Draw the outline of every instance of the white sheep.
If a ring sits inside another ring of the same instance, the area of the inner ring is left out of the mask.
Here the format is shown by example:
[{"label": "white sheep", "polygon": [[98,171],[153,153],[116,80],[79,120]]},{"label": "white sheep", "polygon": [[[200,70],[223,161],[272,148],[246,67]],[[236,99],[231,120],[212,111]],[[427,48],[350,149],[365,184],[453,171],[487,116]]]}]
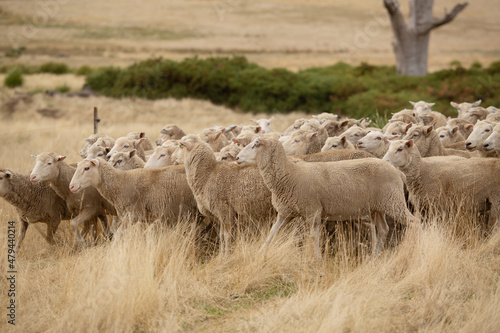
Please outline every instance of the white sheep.
[{"label": "white sheep", "polygon": [[183,166],[171,166],[163,168],[136,169],[125,171],[115,169],[103,159],[95,159],[91,160],[84,160],[78,163],[77,169],[68,187],[73,194],[82,190],[95,189],[114,206],[120,220],[124,223],[141,221],[150,222],[157,220],[164,220],[170,222],[177,222],[198,215],[195,200],[186,180],[186,174]]},{"label": "white sheep", "polygon": [[133,139],[126,137],[121,137],[116,140],[114,145],[107,155],[108,160],[115,152],[128,152],[135,149],[137,156],[146,161],[145,151],[141,143],[144,139],[143,138],[139,139]]},{"label": "white sheep", "polygon": [[468,117],[468,113],[470,109],[476,107],[480,105],[482,101],[478,100],[477,102],[471,103],[464,102],[459,104],[452,101],[450,104],[453,107],[457,109],[458,113],[458,118],[465,119],[469,118]]},{"label": "white sheep", "polygon": [[407,210],[404,194],[404,175],[386,162],[374,158],[355,160],[318,163],[293,163],[287,158],[283,146],[276,140],[268,138],[260,138],[251,143],[240,152],[236,162],[243,166],[256,164],[265,183],[273,195],[273,205],[278,213],[277,219],[264,246],[269,244],[280,227],[295,217],[302,217],[311,225],[311,234],[314,238],[316,254],[321,258],[320,243],[320,229],[322,220],[329,218],[336,220],[345,220],[370,215],[373,223],[376,227],[378,235],[374,234],[373,251],[377,252],[383,247],[388,229],[385,219],[385,214],[401,222],[409,222],[414,220],[413,215]]},{"label": "white sheep", "polygon": [[268,119],[264,118],[258,119],[251,119],[251,121],[258,125],[261,129],[261,132],[264,133],[269,133],[273,132],[272,127],[271,129],[271,124],[274,120],[274,117],[272,117]]},{"label": "white sheep", "polygon": [[484,120],[482,121],[478,121],[474,126],[474,128],[470,135],[467,138],[465,144],[467,150],[471,151],[478,150],[482,156],[489,157],[497,155],[492,153],[483,151],[483,146],[484,142],[491,134],[496,123]]},{"label": "white sheep", "polygon": [[176,164],[176,159],[173,154],[178,150],[178,140],[169,140],[164,142],[162,146],[156,147],[154,151],[144,166],[144,168],[158,168],[172,165]]},{"label": "white sheep", "polygon": [[294,132],[289,139],[282,143],[287,155],[303,155],[316,153],[321,151],[322,145],[317,133],[312,133],[305,131],[299,130]]},{"label": "white sheep", "polygon": [[65,201],[54,192],[48,183],[32,184],[28,175],[21,174],[5,169],[0,169],[0,196],[16,208],[19,216],[19,234],[14,251],[18,254],[27,230],[30,224],[41,222],[46,224],[47,228],[46,236],[43,236],[49,244],[54,244],[54,236],[57,230],[61,220],[69,220],[71,216]]},{"label": "white sheep", "polygon": [[[129,170],[141,168],[144,168],[146,163],[140,158],[136,154],[136,150],[134,149],[128,152],[117,152],[110,157],[108,163],[117,169],[125,171],[125,170]],[[95,159],[89,157],[86,159]]]},{"label": "white sheep", "polygon": [[84,139],[86,143],[80,152],[80,156],[84,159],[86,155],[88,150],[98,139],[102,139],[105,143],[105,146],[110,147],[114,145],[115,141],[113,138],[105,134],[101,133],[96,133],[98,134],[93,134],[88,137]]},{"label": "white sheep", "polygon": [[96,158],[98,157],[108,159],[107,156],[111,149],[114,144],[110,147],[108,147],[106,141],[105,141],[101,138],[99,138],[96,142],[89,147],[85,155],[85,158]]},{"label": "white sheep", "polygon": [[143,150],[145,151],[154,149],[154,147],[150,139],[146,136],[145,132],[129,132],[126,137],[132,140],[140,140],[140,144]]},{"label": "white sheep", "polygon": [[331,150],[353,149],[355,149],[354,145],[350,142],[347,140],[345,135],[340,135],[342,136],[329,137],[326,141],[324,145],[321,150],[321,152],[325,152]]},{"label": "white sheep", "polygon": [[388,122],[381,131],[387,136],[396,139],[400,139],[405,135],[407,131],[412,125],[412,123],[407,123],[400,121],[395,121],[391,122]]},{"label": "white sheep", "polygon": [[217,161],[235,161],[236,157],[243,147],[244,146],[234,143],[233,143],[221,149],[221,150],[218,157],[217,156]]},{"label": "white sheep", "polygon": [[217,162],[208,144],[195,135],[188,135],[179,141],[181,149],[184,153],[184,166],[186,171],[187,181],[192,190],[201,213],[216,220],[220,228],[220,250],[223,255],[228,255],[232,234],[238,224],[243,227],[252,222],[260,224],[266,223],[274,213],[271,201],[271,194],[259,174],[259,170],[255,167],[241,168],[232,163]]},{"label": "white sheep", "polygon": [[314,115],[311,117],[317,120],[322,124],[328,121],[338,121],[340,118],[340,116],[338,115],[326,112],[323,112],[323,113],[316,115]]},{"label": "white sheep", "polygon": [[215,128],[208,128],[201,131],[198,135],[204,142],[208,143],[214,152],[220,152],[221,149],[231,143],[224,134],[225,129]]},{"label": "white sheep", "polygon": [[492,131],[489,137],[484,141],[483,146],[483,150],[487,152],[496,152],[500,152],[500,123],[499,123],[494,126]]},{"label": "white sheep", "polygon": [[413,109],[417,115],[422,115],[426,113],[428,113],[432,111],[432,106],[436,105],[434,104],[436,103],[428,103],[424,101],[420,101],[416,102],[408,101],[413,105]]},{"label": "white sheep", "polygon": [[485,108],[481,107],[473,107],[472,109],[471,107],[467,113],[467,117],[466,119],[470,121],[473,125],[477,123],[477,121],[484,120],[492,113],[491,111]]},{"label": "white sheep", "polygon": [[414,123],[414,124],[418,123],[418,118],[416,112],[413,110],[408,109],[404,109],[395,113],[392,113],[392,116],[389,122],[397,121],[401,121],[407,123]]},{"label": "white sheep", "polygon": [[69,191],[69,184],[76,169],[68,165],[64,160],[67,157],[52,153],[41,153],[36,158],[35,166],[30,175],[30,181],[34,183],[43,182],[49,182],[53,190],[64,200],[65,200],[69,210],[74,217],[70,224],[75,235],[77,244],[83,244],[85,242],[78,228],[82,223],[98,218],[101,220],[105,234],[109,236],[109,229],[107,215],[117,215],[114,207],[99,194],[96,190],[91,188],[76,195]]},{"label": "white sheep", "polygon": [[[461,133],[460,132],[458,127],[450,128],[447,126],[443,126],[435,129],[441,142],[446,149],[446,145],[447,146],[455,143],[464,141],[465,139]],[[465,144],[463,146],[465,149]]]},{"label": "white sheep", "polygon": [[407,133],[403,139],[406,140],[413,140],[413,141],[419,150],[422,157],[439,156],[444,156],[453,155],[460,156],[468,158],[472,155],[466,151],[448,148],[445,148],[442,143],[438,136],[437,132],[430,126],[417,125],[410,128]]},{"label": "white sheep", "polygon": [[442,114],[438,112],[433,111],[431,112],[425,113],[418,116],[419,122],[419,124],[428,126],[432,126],[435,128],[439,127],[446,126],[447,122],[447,118]]},{"label": "white sheep", "polygon": [[182,138],[182,137],[186,135],[184,131],[178,126],[174,124],[168,124],[163,127],[160,131],[160,135],[156,140],[156,142],[157,146],[161,146],[166,140],[178,140]]},{"label": "white sheep", "polygon": [[474,208],[485,210],[487,201],[491,202],[491,218],[495,226],[500,216],[500,170],[500,161],[493,159],[485,159],[481,158],[465,159],[458,157],[436,157],[422,158],[412,140],[398,140],[392,142],[384,160],[399,168],[405,174],[407,187],[410,193],[410,200],[416,207],[418,212],[422,208],[438,207],[442,209],[457,199],[465,199],[465,202],[470,202]]},{"label": "white sheep", "polygon": [[371,131],[357,142],[357,149],[366,151],[374,155],[375,157],[380,158],[384,156],[388,149],[390,142],[394,137],[389,137],[378,131]]},{"label": "white sheep", "polygon": [[353,144],[354,145],[356,145],[359,140],[360,139],[366,135],[366,134],[370,131],[357,125],[353,125],[348,129],[344,132],[343,131],[342,136],[345,136],[347,140]]}]

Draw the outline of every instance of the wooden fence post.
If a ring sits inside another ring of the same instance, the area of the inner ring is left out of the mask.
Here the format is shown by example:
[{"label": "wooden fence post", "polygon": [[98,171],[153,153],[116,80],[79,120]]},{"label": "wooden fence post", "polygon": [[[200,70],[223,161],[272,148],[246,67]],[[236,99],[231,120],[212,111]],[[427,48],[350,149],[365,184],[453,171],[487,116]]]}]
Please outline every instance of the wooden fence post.
[{"label": "wooden fence post", "polygon": [[100,119],[98,117],[98,111],[97,107],[94,107],[94,134],[97,134],[98,132],[98,124],[100,121]]}]

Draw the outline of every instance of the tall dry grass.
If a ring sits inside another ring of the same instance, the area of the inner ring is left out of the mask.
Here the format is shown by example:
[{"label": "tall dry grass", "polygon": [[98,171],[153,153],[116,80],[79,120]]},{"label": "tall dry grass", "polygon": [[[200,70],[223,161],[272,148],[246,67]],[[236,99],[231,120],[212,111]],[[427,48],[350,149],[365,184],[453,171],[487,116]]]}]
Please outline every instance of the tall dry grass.
[{"label": "tall dry grass", "polygon": [[[500,235],[485,237],[466,206],[458,206],[447,212],[432,213],[421,225],[408,227],[378,256],[369,255],[369,239],[357,236],[360,231],[348,224],[337,225],[322,262],[315,261],[304,227],[298,221],[282,230],[265,253],[258,251],[269,230],[261,230],[251,235],[242,231],[235,237],[232,253],[226,258],[219,257],[216,244],[200,245],[199,233],[191,221],[182,221],[174,226],[136,224],[117,240],[110,242],[100,239],[96,246],[73,251],[73,236],[67,222],[63,221],[56,236],[57,246],[49,246],[36,230],[44,228],[35,224],[29,228],[21,253],[17,259],[17,319],[15,328],[7,324],[5,319],[0,322],[0,331],[35,332],[226,332],[230,331],[261,332],[409,332],[495,332],[500,330]],[[194,100],[174,101],[113,100],[104,98],[82,99],[34,95],[30,101],[22,101],[1,123],[2,149],[0,153],[0,165],[21,172],[29,172],[34,163],[29,154],[50,151],[68,155],[69,161],[77,161],[83,138],[91,133],[91,108],[96,104],[100,109],[102,131],[118,137],[136,129],[155,134],[165,123],[177,123],[191,133],[211,124],[248,123],[248,116]],[[0,199],[0,254],[0,271],[6,275],[7,221],[15,218],[15,210]],[[36,111],[48,106],[61,109],[61,119],[48,119]],[[276,128],[282,131],[300,114],[278,116]],[[7,280],[0,279],[0,306],[5,316]],[[2,104],[16,96],[11,93],[0,92]]]}]

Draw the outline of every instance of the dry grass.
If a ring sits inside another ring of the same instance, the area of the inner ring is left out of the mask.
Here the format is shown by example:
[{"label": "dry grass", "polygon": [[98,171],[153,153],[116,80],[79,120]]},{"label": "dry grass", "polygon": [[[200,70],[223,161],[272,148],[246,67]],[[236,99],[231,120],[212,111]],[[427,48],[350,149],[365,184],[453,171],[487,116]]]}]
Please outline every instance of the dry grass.
[{"label": "dry grass", "polygon": [[[335,0],[297,1],[191,0],[175,1],[151,0],[144,2],[135,0],[119,1],[66,1],[52,10],[54,14],[45,21],[38,0],[4,0],[1,5],[0,22],[3,31],[23,36],[26,22],[44,22],[27,34],[28,38],[19,38],[29,51],[18,60],[23,63],[40,63],[50,61],[66,62],[73,67],[84,65],[116,65],[125,66],[152,56],[160,56],[177,60],[197,54],[203,56],[234,53],[247,55],[250,60],[268,67],[284,67],[294,70],[317,66],[325,66],[340,61],[356,65],[363,61],[375,64],[395,64],[391,45],[392,33],[387,15],[381,1],[357,1]],[[497,22],[500,7],[487,0],[476,0],[450,24],[444,26],[432,33],[429,62],[429,69],[433,71],[447,67],[451,61],[458,60],[467,66],[477,60],[486,65],[500,57],[500,31]],[[436,17],[443,15],[444,9],[450,10],[458,2],[454,0],[435,1],[434,11]],[[9,37],[0,40],[1,54],[12,47]],[[401,0],[404,12],[408,12],[408,1]]]},{"label": "dry grass", "polygon": [[[293,224],[281,233],[265,254],[258,251],[268,231],[262,229],[255,238],[240,232],[229,258],[220,258],[212,247],[201,249],[193,226],[188,220],[171,227],[156,225],[135,225],[119,240],[112,242],[99,241],[97,246],[77,251],[72,251],[73,237],[67,222],[63,222],[57,234],[58,246],[49,246],[36,230],[38,225],[30,226],[20,255],[17,259],[17,324],[15,328],[1,321],[0,331],[37,332],[178,332],[186,331],[221,332],[337,332],[341,331],[370,332],[494,332],[500,330],[500,235],[484,239],[464,209],[456,209],[446,216],[436,215],[426,225],[409,228],[399,241],[374,258],[365,253],[370,244],[349,232],[348,226],[341,226],[331,248],[337,249],[318,263],[314,260],[299,224]],[[68,155],[69,161],[77,161],[80,147],[92,128],[91,118],[93,105],[99,105],[102,131],[118,137],[133,130],[145,130],[152,137],[165,123],[176,123],[192,133],[210,124],[248,123],[249,115],[234,113],[227,109],[192,100],[115,100],[99,97],[86,99],[38,95],[20,100],[9,116],[3,116],[0,127],[3,147],[0,153],[1,166],[28,173],[34,162],[29,154],[52,151]],[[15,211],[0,199],[0,251],[3,255],[0,270],[6,273],[7,221],[15,219]],[[48,106],[60,109],[64,117],[56,120],[44,117],[36,110]],[[282,130],[302,114],[277,115],[276,128]],[[2,278],[0,302],[5,312],[7,282]],[[21,95],[0,91],[1,104]]]}]

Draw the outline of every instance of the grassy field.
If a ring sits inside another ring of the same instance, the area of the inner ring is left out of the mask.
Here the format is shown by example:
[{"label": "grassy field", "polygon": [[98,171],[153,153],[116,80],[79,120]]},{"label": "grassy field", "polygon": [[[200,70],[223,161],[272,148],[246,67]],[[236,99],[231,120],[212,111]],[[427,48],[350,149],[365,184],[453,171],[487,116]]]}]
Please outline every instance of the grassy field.
[{"label": "grassy field", "polygon": [[[392,33],[387,14],[381,1],[316,0],[282,1],[209,0],[141,1],[134,0],[88,1],[60,1],[61,5],[41,6],[52,1],[25,0],[21,2],[14,0],[5,0],[0,3],[0,25],[3,32],[0,38],[0,55],[14,47],[24,46],[28,49],[17,61],[0,57],[1,62],[18,61],[37,64],[49,61],[66,62],[75,67],[82,65],[117,65],[126,66],[136,61],[159,56],[175,60],[180,60],[193,55],[207,56],[225,54],[244,54],[251,61],[267,67],[283,67],[294,70],[318,66],[325,66],[341,61],[356,65],[363,61],[378,64],[391,65],[395,63],[391,45]],[[500,28],[497,22],[500,6],[487,0],[476,0],[450,24],[444,26],[432,33],[429,60],[429,71],[446,68],[452,60],[458,60],[467,67],[476,60],[486,65],[500,57]],[[441,0],[434,3],[435,16],[440,16],[456,4],[456,0]],[[401,5],[404,12],[408,13],[408,1],[402,0]]]},{"label": "grassy field", "polygon": [[[68,222],[63,222],[57,234],[57,246],[48,245],[37,230],[44,231],[43,225],[34,225],[29,228],[21,253],[16,260],[17,275],[16,288],[17,316],[15,328],[7,324],[5,317],[0,323],[0,331],[33,332],[330,332],[344,331],[411,332],[494,332],[500,330],[500,237],[481,237],[476,220],[459,210],[449,214],[436,214],[422,226],[410,228],[377,257],[369,255],[370,242],[349,230],[348,225],[339,225],[337,237],[328,245],[327,254],[321,262],[314,260],[301,224],[296,222],[284,230],[266,253],[257,252],[269,229],[261,230],[253,237],[244,232],[238,234],[231,256],[222,259],[213,248],[200,249],[191,221],[184,221],[177,226],[137,225],[117,242],[99,241],[97,246],[73,252],[73,238]],[[0,126],[3,148],[0,153],[1,166],[28,174],[35,163],[30,155],[50,150],[68,156],[69,162],[76,162],[83,140],[92,130],[92,106],[99,106],[101,120],[100,131],[119,137],[133,130],[144,130],[152,139],[164,124],[176,123],[191,133],[212,124],[249,123],[250,116],[195,100],[116,100],[102,97],[74,98],[61,96],[29,95],[0,90],[2,117]],[[0,270],[7,273],[7,221],[16,219],[15,210],[4,200],[0,200],[0,249],[2,255]],[[282,130],[303,114],[276,115],[275,129]],[[8,299],[5,291],[0,296],[4,316]],[[0,281],[1,291],[9,288],[5,278]]]}]

